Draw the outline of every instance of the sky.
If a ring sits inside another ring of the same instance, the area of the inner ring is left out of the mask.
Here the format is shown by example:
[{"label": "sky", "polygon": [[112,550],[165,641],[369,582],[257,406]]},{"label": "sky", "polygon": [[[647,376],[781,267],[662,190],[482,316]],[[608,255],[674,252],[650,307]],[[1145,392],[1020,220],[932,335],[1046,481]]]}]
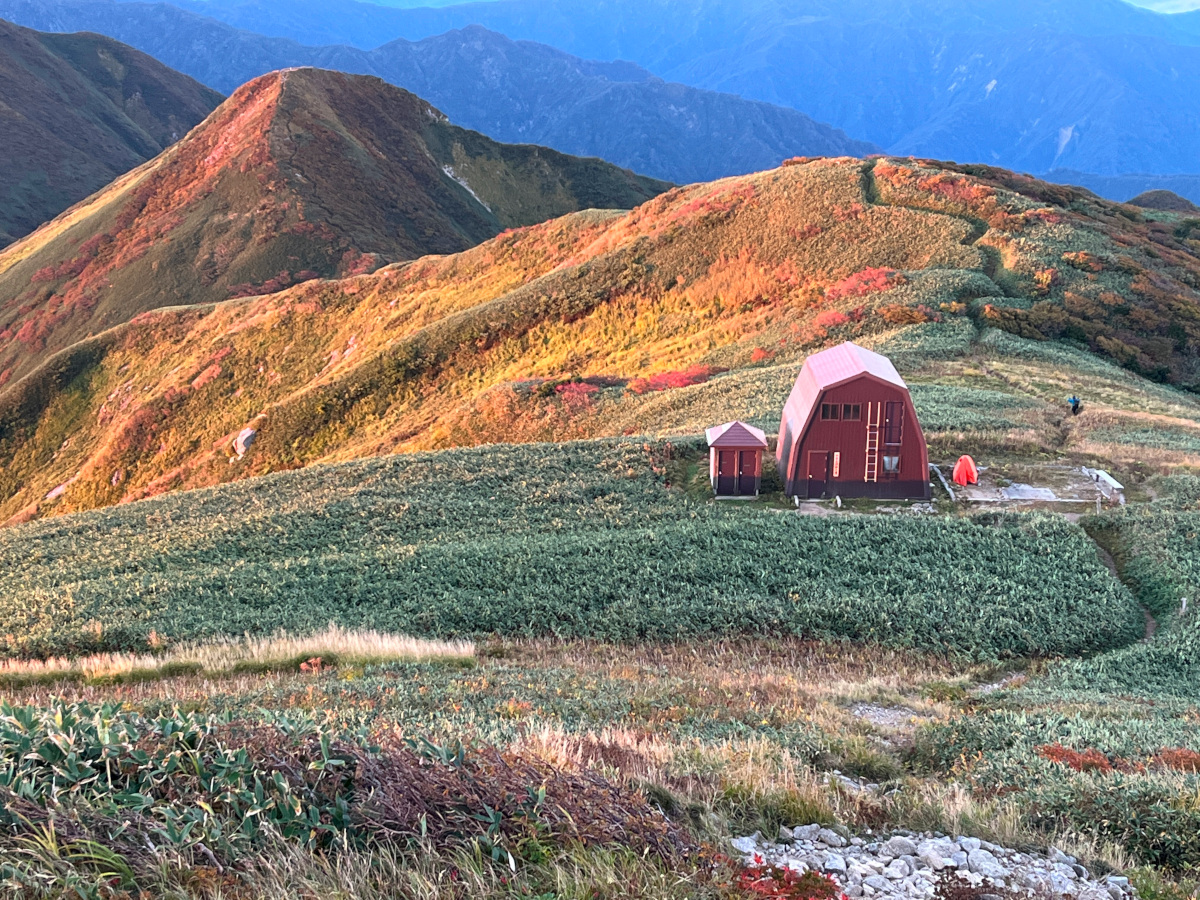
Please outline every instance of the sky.
[{"label": "sky", "polygon": [[1130,0],[1136,5],[1156,10],[1162,12],[1179,12],[1200,9],[1200,0]]},{"label": "sky", "polygon": [[[1135,5],[1163,12],[1180,12],[1200,9],[1200,0],[1127,0]],[[379,4],[400,7],[443,6],[466,1],[467,0],[370,0]]]}]

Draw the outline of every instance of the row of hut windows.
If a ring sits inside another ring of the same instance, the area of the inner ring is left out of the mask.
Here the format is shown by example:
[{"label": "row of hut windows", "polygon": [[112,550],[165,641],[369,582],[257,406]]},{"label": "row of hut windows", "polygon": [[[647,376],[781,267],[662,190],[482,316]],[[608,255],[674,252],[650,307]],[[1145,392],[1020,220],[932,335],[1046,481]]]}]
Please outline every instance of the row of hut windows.
[{"label": "row of hut windows", "polygon": [[861,421],[861,404],[836,404],[824,403],[821,408],[821,420],[826,421]]}]

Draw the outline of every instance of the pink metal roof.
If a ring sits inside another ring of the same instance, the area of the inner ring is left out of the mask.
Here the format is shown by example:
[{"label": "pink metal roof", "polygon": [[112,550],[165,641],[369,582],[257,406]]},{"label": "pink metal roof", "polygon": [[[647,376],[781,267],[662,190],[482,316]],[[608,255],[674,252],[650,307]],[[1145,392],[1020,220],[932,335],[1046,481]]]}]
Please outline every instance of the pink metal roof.
[{"label": "pink metal roof", "polygon": [[758,447],[763,449],[767,448],[768,444],[764,431],[739,421],[734,421],[707,429],[706,436],[710,447],[735,447],[739,448]]},{"label": "pink metal roof", "polygon": [[907,386],[889,359],[852,343],[848,342],[812,355],[807,358],[784,409],[781,425],[781,452],[783,452],[784,436],[789,430],[794,440],[798,440],[805,430],[823,391],[849,380],[864,375],[873,376],[907,390]]},{"label": "pink metal roof", "polygon": [[889,359],[850,342],[846,343],[809,356],[804,364],[804,370],[811,370],[812,377],[818,387],[825,389],[862,374],[870,374],[906,389],[905,383]]}]

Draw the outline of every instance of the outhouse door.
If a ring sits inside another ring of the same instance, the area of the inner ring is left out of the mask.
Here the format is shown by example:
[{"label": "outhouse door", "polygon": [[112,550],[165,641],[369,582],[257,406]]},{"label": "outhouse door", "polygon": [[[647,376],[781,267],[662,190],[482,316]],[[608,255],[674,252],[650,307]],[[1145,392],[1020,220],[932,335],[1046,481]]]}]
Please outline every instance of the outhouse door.
[{"label": "outhouse door", "polygon": [[828,477],[829,455],[828,451],[809,451],[807,465],[807,483],[808,489],[807,498],[820,498],[825,492]]},{"label": "outhouse door", "polygon": [[734,450],[718,450],[717,492],[718,496],[736,496],[738,483],[738,452]]},{"label": "outhouse door", "polygon": [[739,454],[739,482],[738,493],[742,496],[753,496],[758,490],[758,470],[759,452],[752,450],[741,450]]}]

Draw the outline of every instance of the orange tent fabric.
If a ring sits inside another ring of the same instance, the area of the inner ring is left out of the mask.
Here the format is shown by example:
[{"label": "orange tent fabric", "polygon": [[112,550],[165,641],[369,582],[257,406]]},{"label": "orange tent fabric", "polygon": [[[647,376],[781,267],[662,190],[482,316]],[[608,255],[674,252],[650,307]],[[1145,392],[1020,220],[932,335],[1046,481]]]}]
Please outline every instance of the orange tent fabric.
[{"label": "orange tent fabric", "polygon": [[957,462],[953,470],[953,481],[960,486],[972,485],[978,483],[978,470],[975,462],[972,457],[968,455],[963,455]]}]

